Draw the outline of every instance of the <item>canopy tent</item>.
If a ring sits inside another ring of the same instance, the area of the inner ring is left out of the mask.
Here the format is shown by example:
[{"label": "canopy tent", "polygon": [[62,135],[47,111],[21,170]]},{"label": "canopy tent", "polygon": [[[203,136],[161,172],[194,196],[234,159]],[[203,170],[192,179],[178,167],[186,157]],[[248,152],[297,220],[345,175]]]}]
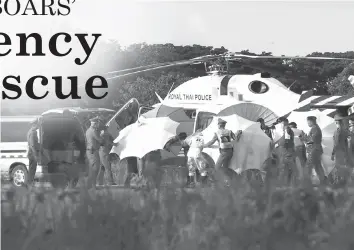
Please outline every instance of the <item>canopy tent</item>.
[{"label": "canopy tent", "polygon": [[[232,159],[230,168],[238,172],[250,169],[261,169],[262,166],[266,159],[270,158],[271,150],[271,140],[261,129],[258,123],[246,119],[236,114],[231,114],[224,116],[219,115],[214,117],[210,124],[203,132],[204,140],[207,141],[211,140],[218,128],[217,123],[218,118],[221,118],[227,121],[226,128],[231,130],[235,133],[239,130],[243,131],[241,138],[238,142],[234,141],[234,154]],[[203,151],[209,154],[216,161],[219,154],[218,150],[206,148]],[[232,108],[228,111],[232,113]],[[224,114],[228,112],[224,111],[223,112]]]},{"label": "canopy tent", "polygon": [[278,116],[272,111],[266,107],[256,103],[244,102],[240,102],[240,103],[227,107],[220,111],[218,115],[225,116],[232,114],[235,114],[246,119],[250,121],[256,122],[259,118],[263,118],[267,126],[272,124],[277,120]]}]

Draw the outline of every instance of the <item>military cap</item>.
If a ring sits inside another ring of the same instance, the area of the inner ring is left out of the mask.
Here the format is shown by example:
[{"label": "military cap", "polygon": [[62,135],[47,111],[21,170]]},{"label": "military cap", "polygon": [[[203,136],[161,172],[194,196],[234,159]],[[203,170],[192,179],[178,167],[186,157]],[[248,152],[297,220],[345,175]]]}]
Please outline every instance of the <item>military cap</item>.
[{"label": "military cap", "polygon": [[314,116],[309,116],[308,115],[307,120],[313,121],[316,121],[318,119]]},{"label": "military cap", "polygon": [[97,116],[95,117],[90,119],[90,122],[95,123],[99,122],[102,120]]},{"label": "military cap", "polygon": [[289,126],[292,126],[297,127],[297,124],[295,122],[291,122],[290,121]]},{"label": "military cap", "polygon": [[218,120],[218,124],[225,124],[228,123],[224,120],[220,118]]},{"label": "military cap", "polygon": [[335,113],[334,120],[336,121],[343,120],[345,117],[342,115],[338,113],[336,115]]}]

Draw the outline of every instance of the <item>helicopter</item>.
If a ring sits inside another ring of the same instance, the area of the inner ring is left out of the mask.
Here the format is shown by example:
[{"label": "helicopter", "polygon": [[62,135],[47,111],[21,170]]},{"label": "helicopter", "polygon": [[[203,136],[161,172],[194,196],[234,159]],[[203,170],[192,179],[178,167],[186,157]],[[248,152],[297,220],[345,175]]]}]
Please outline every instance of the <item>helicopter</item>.
[{"label": "helicopter", "polygon": [[[221,105],[232,102],[253,103],[254,109],[260,109],[259,114],[252,113],[242,114],[243,118],[249,119],[255,121],[259,118],[263,118],[267,125],[275,122],[277,118],[288,115],[291,111],[299,111],[304,112],[314,109],[318,109],[325,114],[333,117],[338,109],[345,113],[347,109],[354,104],[354,95],[338,96],[331,96],[327,95],[317,96],[313,95],[313,90],[305,91],[300,94],[295,93],[279,81],[266,72],[259,73],[251,75],[236,75],[230,74],[230,62],[241,61],[244,59],[252,59],[257,60],[266,59],[293,60],[335,60],[354,61],[352,58],[312,57],[262,56],[246,55],[230,52],[224,54],[203,56],[187,60],[155,64],[117,71],[109,72],[107,80],[111,80],[127,76],[140,74],[146,72],[165,68],[185,65],[204,64],[207,75],[189,80],[172,90],[173,86],[167,95],[164,99],[156,93],[160,103],[153,106],[157,107],[161,104],[172,107],[181,107],[190,113],[205,105]],[[207,63],[212,64],[207,67]],[[268,112],[263,112],[265,108]]]},{"label": "helicopter", "polygon": [[[313,89],[299,94],[292,91],[279,81],[266,72],[249,75],[240,75],[230,74],[229,63],[233,61],[241,61],[245,58],[250,59],[308,60],[337,60],[354,61],[354,59],[348,58],[316,57],[259,56],[245,55],[229,52],[221,55],[210,55],[182,61],[155,64],[117,71],[109,72],[107,80],[111,80],[127,76],[135,75],[154,70],[185,65],[204,64],[207,75],[189,80],[172,90],[173,86],[164,99],[155,92],[160,102],[150,107],[144,107],[140,106],[137,116],[156,117],[168,114],[166,107],[183,109],[186,116],[181,115],[176,121],[181,123],[181,130],[176,132],[186,132],[189,136],[200,129],[205,130],[212,122],[213,118],[226,107],[232,107],[232,112],[244,119],[255,122],[261,117],[267,125],[275,125],[280,117],[287,117],[292,113],[301,113],[301,120],[306,121],[306,116],[312,115],[315,109],[328,118],[324,123],[318,125],[328,126],[329,123],[334,124],[333,117],[336,112],[340,112],[347,116],[350,107],[354,105],[354,95],[338,96],[323,95],[315,97]],[[332,165],[329,155],[334,143],[330,139],[325,142],[326,153],[325,168],[330,169]],[[214,149],[210,149],[207,153],[214,161],[218,156],[218,152]],[[280,134],[278,129],[274,142],[279,138]],[[177,112],[173,111],[173,116],[177,117]],[[352,76],[349,81],[354,85]],[[116,116],[120,116],[119,111]]]}]

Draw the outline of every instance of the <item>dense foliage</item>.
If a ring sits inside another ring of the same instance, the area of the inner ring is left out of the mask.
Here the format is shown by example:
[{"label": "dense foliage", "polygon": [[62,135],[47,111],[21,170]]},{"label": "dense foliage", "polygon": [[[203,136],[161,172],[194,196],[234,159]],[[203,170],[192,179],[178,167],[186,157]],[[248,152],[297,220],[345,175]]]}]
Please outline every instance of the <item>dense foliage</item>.
[{"label": "dense foliage", "polygon": [[[109,94],[105,99],[97,101],[85,99],[74,101],[70,100],[60,101],[49,98],[43,101],[33,101],[34,107],[28,100],[19,108],[21,101],[16,101],[16,108],[11,101],[3,102],[2,109],[2,115],[18,114],[20,109],[23,114],[37,114],[49,108],[69,106],[94,107],[117,108],[133,97],[137,98],[143,105],[150,105],[158,102],[155,92],[164,98],[171,87],[175,87],[192,78],[205,75],[204,64],[173,67],[147,72],[143,72],[139,74],[109,81]],[[316,88],[316,94],[342,94],[352,90],[346,76],[353,71],[353,66],[346,61],[290,60],[285,61],[276,59],[245,59],[230,65],[230,72],[234,74],[250,74],[267,71],[287,86],[292,85],[291,90],[300,93],[304,90]],[[219,54],[228,51],[224,47],[216,48],[209,46],[194,45],[190,46],[176,46],[172,44],[136,44],[123,48],[114,41],[100,43],[92,55],[86,65],[74,70],[70,73],[78,75],[84,80],[96,73],[108,78],[114,75],[113,71],[158,63],[189,59],[210,54]],[[333,53],[327,52],[323,53],[315,52],[308,56],[320,56],[354,58],[354,51],[339,53]],[[243,54],[256,55],[246,49]],[[273,55],[269,52],[264,52],[260,55]],[[52,67],[61,67],[60,62]]]}]

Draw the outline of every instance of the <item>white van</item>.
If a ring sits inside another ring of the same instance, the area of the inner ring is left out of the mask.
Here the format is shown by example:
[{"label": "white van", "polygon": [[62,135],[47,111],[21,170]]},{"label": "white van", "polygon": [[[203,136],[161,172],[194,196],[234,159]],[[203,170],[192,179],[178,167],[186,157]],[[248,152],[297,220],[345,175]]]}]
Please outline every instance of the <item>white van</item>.
[{"label": "white van", "polygon": [[[1,178],[3,180],[11,180],[15,186],[19,186],[27,180],[28,172],[28,163],[27,152],[28,148],[27,143],[27,133],[31,126],[30,122],[37,118],[33,116],[1,116],[0,121],[0,129],[1,133],[0,142],[0,152],[1,156],[0,160]],[[36,179],[41,178],[42,174],[42,170],[41,166],[37,166]]]}]

